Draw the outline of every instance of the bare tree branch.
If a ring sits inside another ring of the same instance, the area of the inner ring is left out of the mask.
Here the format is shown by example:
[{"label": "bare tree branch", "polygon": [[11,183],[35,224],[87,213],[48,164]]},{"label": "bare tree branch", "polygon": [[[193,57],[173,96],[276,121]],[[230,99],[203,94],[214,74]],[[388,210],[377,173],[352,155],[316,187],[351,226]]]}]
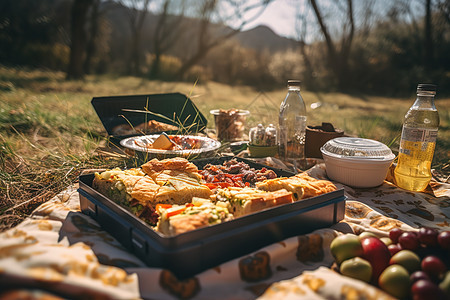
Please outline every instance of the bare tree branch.
[{"label": "bare tree branch", "polygon": [[[182,79],[189,69],[193,67],[197,63],[212,49],[220,45],[233,36],[240,32],[240,31],[247,23],[256,18],[264,11],[266,7],[272,0],[261,0],[253,4],[247,5],[242,1],[225,0],[225,1],[234,10],[233,16],[238,18],[239,23],[235,28],[214,38],[211,33],[211,29],[214,22],[213,18],[214,14],[218,12],[219,8],[219,0],[203,0],[202,4],[199,11],[199,16],[200,20],[196,36],[197,40],[197,49],[191,56],[184,61],[177,74],[177,78]],[[247,19],[244,17],[248,12],[253,10],[258,10],[256,15]],[[222,16],[220,19],[222,22],[228,18]]]}]

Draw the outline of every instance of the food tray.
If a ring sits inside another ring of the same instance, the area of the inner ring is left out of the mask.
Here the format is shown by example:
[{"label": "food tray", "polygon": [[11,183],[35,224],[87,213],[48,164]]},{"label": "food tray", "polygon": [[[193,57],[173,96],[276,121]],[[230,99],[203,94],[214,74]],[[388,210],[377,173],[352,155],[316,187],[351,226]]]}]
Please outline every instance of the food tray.
[{"label": "food tray", "polygon": [[[114,136],[112,129],[118,125],[129,124],[136,126],[147,121],[152,120],[178,126],[182,123],[183,133],[195,133],[203,131],[207,125],[207,120],[194,104],[190,98],[180,93],[168,93],[164,94],[131,95],[117,96],[95,97],[90,101],[106,131],[114,142],[133,135]],[[145,113],[146,110],[152,113]]]},{"label": "food tray", "polygon": [[[180,279],[188,278],[208,269],[230,260],[250,253],[271,244],[296,235],[305,234],[317,229],[328,227],[342,220],[344,216],[345,202],[344,190],[342,189],[315,197],[279,206],[245,216],[223,223],[198,229],[171,237],[167,237],[153,230],[143,221],[92,188],[93,174],[79,176],[79,184],[80,206],[83,213],[90,216],[121,243],[150,267],[154,267],[168,269]],[[193,161],[199,168],[208,163],[218,164],[229,158],[209,159],[205,158],[198,161]],[[242,159],[237,159],[247,163],[252,167],[261,168],[265,166]],[[292,174],[268,167],[273,170],[281,176]]]}]

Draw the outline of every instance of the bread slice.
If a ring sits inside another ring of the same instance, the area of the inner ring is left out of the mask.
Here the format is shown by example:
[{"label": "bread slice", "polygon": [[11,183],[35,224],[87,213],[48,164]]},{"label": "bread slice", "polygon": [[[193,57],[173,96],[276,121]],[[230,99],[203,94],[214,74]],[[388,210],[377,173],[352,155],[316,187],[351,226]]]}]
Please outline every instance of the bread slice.
[{"label": "bread slice", "polygon": [[295,201],[316,196],[333,191],[337,189],[335,185],[331,182],[327,180],[321,180],[311,177],[305,172],[289,177],[281,177],[273,179],[270,179],[259,182],[256,183],[256,188],[260,190],[269,191],[274,191],[284,189],[293,193],[294,199]]},{"label": "bread slice", "polygon": [[113,201],[126,208],[131,212],[148,223],[153,226],[156,225],[158,217],[152,205],[157,193],[161,187],[156,184],[151,178],[145,175],[140,168],[136,168],[127,170],[120,170],[119,167],[111,170],[107,170],[101,173],[95,173],[94,179],[92,185],[93,188]]},{"label": "bread slice", "polygon": [[263,210],[264,209],[274,207],[279,205],[291,203],[293,202],[292,193],[284,189],[273,191],[264,191],[249,187],[242,188],[236,187],[230,187],[223,189],[217,189],[215,198],[218,203],[220,201],[228,203],[228,208],[235,218],[246,215]]},{"label": "bread slice", "polygon": [[193,197],[208,198],[212,195],[212,191],[207,186],[202,183],[202,177],[198,172],[198,168],[187,160],[179,157],[163,160],[153,159],[142,166],[143,171],[155,181],[160,186],[166,188],[158,193],[157,203],[184,204],[190,202]]},{"label": "bread slice", "polygon": [[185,173],[192,177],[201,179],[201,177],[198,173],[198,169],[196,165],[188,161],[187,159],[179,157],[164,159],[163,160],[153,159],[149,161],[141,166],[142,170],[148,175],[152,177],[156,174],[160,173],[164,171],[168,171],[173,170]]},{"label": "bread slice", "polygon": [[292,193],[294,201],[302,199],[304,194],[304,190],[303,183],[294,176],[290,177],[282,177],[266,180],[259,182],[255,183],[257,189],[265,191],[275,191],[279,190],[284,189]]},{"label": "bread slice", "polygon": [[160,216],[157,226],[157,230],[163,234],[168,236],[172,236],[200,228],[228,221],[233,219],[233,215],[229,213],[226,205],[214,204],[209,200],[200,198],[193,198],[193,202],[188,204],[162,207],[158,206],[157,211]]}]

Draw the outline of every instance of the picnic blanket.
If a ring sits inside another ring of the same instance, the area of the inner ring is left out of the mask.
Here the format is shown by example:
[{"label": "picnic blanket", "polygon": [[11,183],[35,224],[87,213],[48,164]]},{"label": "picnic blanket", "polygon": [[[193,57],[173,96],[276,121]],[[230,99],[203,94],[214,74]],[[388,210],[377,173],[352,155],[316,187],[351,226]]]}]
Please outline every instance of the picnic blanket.
[{"label": "picnic blanket", "polygon": [[[38,207],[27,219],[15,227],[0,234],[0,299],[15,299],[26,296],[32,299],[235,299],[334,299],[346,298],[391,299],[389,295],[375,287],[361,281],[342,276],[331,269],[333,258],[328,247],[335,236],[347,232],[370,231],[386,237],[390,229],[398,227],[408,230],[417,230],[420,225],[450,231],[450,184],[433,181],[428,192],[414,193],[398,188],[386,180],[380,187],[366,189],[354,189],[336,182],[338,188],[344,187],[347,198],[345,219],[332,227],[320,229],[304,235],[292,237],[230,261],[185,280],[178,280],[170,271],[148,267],[99,226],[94,220],[80,212],[77,184],[69,187],[54,198]],[[318,164],[307,171],[311,176],[321,179],[326,178],[325,164]]]}]

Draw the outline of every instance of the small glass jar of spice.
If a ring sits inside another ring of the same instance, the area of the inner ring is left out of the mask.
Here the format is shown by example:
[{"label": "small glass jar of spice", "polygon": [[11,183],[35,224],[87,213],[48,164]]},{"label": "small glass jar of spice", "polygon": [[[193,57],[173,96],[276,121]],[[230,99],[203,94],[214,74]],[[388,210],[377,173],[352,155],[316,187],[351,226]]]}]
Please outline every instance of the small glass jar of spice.
[{"label": "small glass jar of spice", "polygon": [[273,124],[269,124],[266,128],[262,124],[258,124],[258,126],[251,128],[249,134],[249,143],[248,147],[251,157],[260,157],[275,156],[278,151],[278,135],[277,128]]}]

